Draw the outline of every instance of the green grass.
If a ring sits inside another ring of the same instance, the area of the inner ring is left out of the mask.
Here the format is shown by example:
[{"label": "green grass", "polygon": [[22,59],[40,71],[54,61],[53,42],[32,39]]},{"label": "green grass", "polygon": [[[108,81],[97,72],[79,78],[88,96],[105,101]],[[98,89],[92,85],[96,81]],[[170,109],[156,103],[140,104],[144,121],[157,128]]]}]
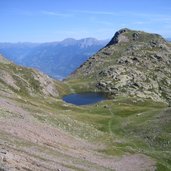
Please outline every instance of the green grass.
[{"label": "green grass", "polygon": [[[99,152],[103,153],[110,155],[121,155],[125,153],[142,153],[149,156],[153,158],[157,161],[158,171],[162,168],[166,168],[171,169],[170,159],[171,157],[170,148],[171,150],[171,138],[170,134],[171,130],[171,120],[170,109],[166,108],[165,104],[152,102],[153,101],[145,101],[141,102],[137,100],[136,104],[134,99],[130,99],[120,98],[117,100],[107,100],[103,102],[93,105],[87,106],[80,106],[80,107],[68,104],[65,103],[59,100],[55,101],[49,99],[43,102],[31,102],[35,104],[35,112],[33,108],[29,110],[33,110],[33,117],[39,121],[39,122],[43,122],[62,129],[68,132],[74,136],[82,138],[89,141],[105,143],[107,147]],[[54,114],[51,115],[47,114],[50,112]],[[42,108],[42,112],[39,112],[40,108]]]},{"label": "green grass", "polygon": [[2,108],[0,108],[0,119],[3,118],[17,117],[17,114],[14,113],[9,111]]},{"label": "green grass", "polygon": [[[95,105],[89,107],[85,106],[84,108],[88,111],[81,114],[75,114],[74,119],[88,123],[92,124],[97,129],[105,133],[107,133],[110,138],[110,143],[108,138],[104,142],[108,144],[108,146],[103,152],[110,155],[117,155],[122,154],[125,152],[136,153],[140,152],[152,157],[160,163],[158,166],[158,170],[160,170],[160,167],[171,169],[170,159],[171,157],[170,148],[171,150],[171,138],[170,134],[171,130],[171,113],[170,109],[165,109],[163,104],[144,102],[144,104],[127,104],[121,103],[120,105],[113,103],[110,101],[106,101],[106,102]],[[166,155],[166,151],[170,152]]]}]

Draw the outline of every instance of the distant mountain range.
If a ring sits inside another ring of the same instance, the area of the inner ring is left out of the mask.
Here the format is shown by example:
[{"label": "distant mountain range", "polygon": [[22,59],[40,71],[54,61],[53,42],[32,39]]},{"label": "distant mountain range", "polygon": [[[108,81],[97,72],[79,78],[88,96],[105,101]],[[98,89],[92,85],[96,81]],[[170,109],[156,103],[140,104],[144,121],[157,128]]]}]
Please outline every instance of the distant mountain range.
[{"label": "distant mountain range", "polygon": [[70,38],[69,38],[60,42],[40,43],[0,43],[0,53],[7,58],[12,61],[18,64],[29,67],[34,67],[56,79],[62,79],[67,76],[72,72],[84,62],[91,56],[107,44],[108,40],[99,40],[92,38],[88,38],[77,40]]}]

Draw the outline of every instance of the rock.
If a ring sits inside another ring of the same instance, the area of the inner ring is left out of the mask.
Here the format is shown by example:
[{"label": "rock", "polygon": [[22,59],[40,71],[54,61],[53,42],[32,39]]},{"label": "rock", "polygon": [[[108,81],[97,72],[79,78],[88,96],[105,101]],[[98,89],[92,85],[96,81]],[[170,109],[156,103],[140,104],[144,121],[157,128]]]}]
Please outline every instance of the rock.
[{"label": "rock", "polygon": [[128,41],[127,37],[122,35],[124,33],[130,30],[126,28],[125,28],[123,29],[122,29],[116,32],[114,36],[111,40],[107,45],[108,46],[116,44],[120,42],[128,42]]},{"label": "rock", "polygon": [[162,56],[161,56],[157,54],[155,54],[154,57],[158,60],[162,60]]},{"label": "rock", "polygon": [[104,82],[100,82],[96,85],[99,87],[106,87],[108,85]]},{"label": "rock", "polygon": [[107,108],[107,105],[104,105],[104,108]]},{"label": "rock", "polygon": [[5,154],[8,153],[4,150],[1,150],[0,152],[1,154]]},{"label": "rock", "polygon": [[132,37],[133,35],[133,40],[137,40],[139,37],[139,33],[135,32],[136,33],[133,33]]},{"label": "rock", "polygon": [[2,156],[2,161],[5,162],[7,162],[7,158],[4,156],[3,158]]}]

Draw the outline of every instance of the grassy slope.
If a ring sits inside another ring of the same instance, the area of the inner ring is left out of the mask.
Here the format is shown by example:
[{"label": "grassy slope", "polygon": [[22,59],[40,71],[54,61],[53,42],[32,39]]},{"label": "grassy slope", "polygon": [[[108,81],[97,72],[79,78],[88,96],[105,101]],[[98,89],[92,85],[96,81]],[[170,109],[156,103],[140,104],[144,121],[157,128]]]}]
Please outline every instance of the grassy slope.
[{"label": "grassy slope", "polygon": [[[0,77],[0,82],[1,84],[15,93],[22,96],[35,96],[39,97],[44,96],[43,91],[42,93],[42,88],[39,81],[34,78],[34,75],[36,75],[40,78],[43,74],[31,68],[27,68],[20,66],[18,66],[8,61],[6,62],[5,63],[6,59],[2,57],[3,58],[3,62],[0,61],[0,76],[2,72],[2,77],[5,73],[9,74],[6,76],[9,77],[14,80],[14,84],[20,89],[17,89],[8,83],[8,81],[6,82]],[[62,94],[67,93],[67,86],[61,82],[56,80],[53,80],[55,87],[58,91],[59,94],[57,95],[59,96]],[[49,78],[45,79],[47,80],[43,80],[48,82],[51,79]],[[31,94],[33,95],[30,95]]]},{"label": "grassy slope", "polygon": [[[66,115],[72,119],[76,120],[80,123],[91,125],[91,127],[87,129],[78,129],[77,125],[72,125],[72,130],[70,130],[70,127],[64,126],[66,130],[76,135],[79,135],[83,138],[97,141],[105,141],[103,142],[109,146],[103,151],[106,153],[111,155],[122,154],[125,152],[132,152],[130,153],[138,152],[146,154],[155,158],[158,162],[158,169],[163,168],[170,170],[171,168],[171,161],[170,163],[171,153],[170,151],[171,147],[171,134],[170,136],[171,128],[171,114],[170,116],[171,110],[163,108],[163,106],[158,104],[152,104],[147,101],[146,105],[142,104],[136,105],[132,104],[128,104],[124,102],[115,102],[107,101],[98,105],[94,105],[90,107],[72,107],[72,109],[66,106],[64,111],[68,109],[73,111]],[[96,134],[95,132],[96,130],[100,131],[105,134]],[[67,124],[69,124],[67,120]],[[55,120],[58,121],[58,119]],[[52,120],[49,121],[52,122]]]},{"label": "grassy slope", "polygon": [[[55,127],[58,127],[68,132],[74,136],[93,142],[101,142],[102,144],[106,144],[106,148],[100,151],[101,152],[110,155],[121,155],[127,153],[142,153],[152,157],[157,161],[159,171],[162,170],[166,171],[171,169],[171,160],[170,162],[171,154],[171,143],[171,134],[170,136],[171,128],[171,114],[170,116],[171,110],[165,106],[166,105],[154,103],[150,101],[145,102],[141,102],[134,104],[135,99],[118,99],[114,101],[110,100],[102,102],[98,104],[90,106],[83,106],[79,107],[63,103],[61,100],[47,99],[43,101],[42,100],[26,99],[31,104],[26,106],[24,100],[23,102],[20,98],[20,102],[24,105],[26,109],[32,112],[35,119],[41,122],[49,124]],[[53,113],[53,115],[49,115],[48,112]]]}]

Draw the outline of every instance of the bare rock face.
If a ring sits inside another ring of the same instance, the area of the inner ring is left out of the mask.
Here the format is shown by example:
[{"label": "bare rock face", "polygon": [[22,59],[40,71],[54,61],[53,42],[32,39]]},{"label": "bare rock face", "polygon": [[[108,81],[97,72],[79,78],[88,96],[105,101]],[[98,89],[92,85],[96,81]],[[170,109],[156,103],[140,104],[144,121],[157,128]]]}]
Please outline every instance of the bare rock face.
[{"label": "bare rock face", "polygon": [[114,36],[105,48],[104,48],[92,57],[85,63],[81,67],[77,69],[75,73],[70,76],[70,79],[92,80],[91,82],[92,86],[94,83],[94,88],[97,88],[101,91],[106,92],[110,94],[114,97],[119,96],[125,96],[138,97],[146,99],[151,99],[155,101],[161,101],[166,103],[170,103],[171,99],[171,45],[163,39],[160,35],[147,33],[141,31],[137,31],[126,29],[122,29],[117,31]]},{"label": "bare rock face", "polygon": [[55,84],[55,81],[51,78],[50,77],[39,72],[35,72],[37,73],[33,73],[33,75],[34,79],[38,81],[40,83],[40,87],[42,88],[43,95],[44,94],[48,96],[54,96],[54,97],[59,95],[58,91]]},{"label": "bare rock face", "polygon": [[111,40],[107,45],[108,46],[116,44],[120,42],[129,42],[129,40],[126,36],[125,37],[123,33],[127,32],[130,30],[126,28],[125,28],[123,29],[122,29],[116,32],[114,36]]}]

